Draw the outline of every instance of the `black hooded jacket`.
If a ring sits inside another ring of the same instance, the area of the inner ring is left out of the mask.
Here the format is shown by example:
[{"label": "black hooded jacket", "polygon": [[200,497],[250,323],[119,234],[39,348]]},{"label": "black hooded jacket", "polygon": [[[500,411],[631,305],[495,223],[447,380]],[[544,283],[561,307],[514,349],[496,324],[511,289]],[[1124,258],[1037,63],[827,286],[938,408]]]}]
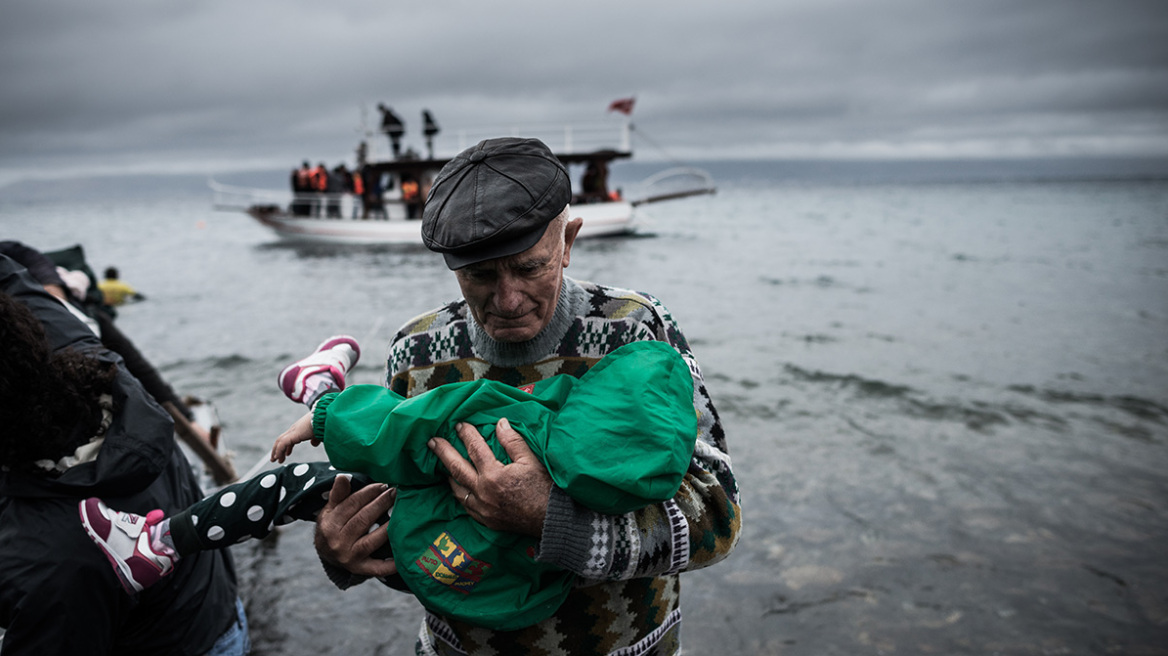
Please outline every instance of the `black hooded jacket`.
[{"label": "black hooded jacket", "polygon": [[69,346],[119,364],[114,387],[114,418],[96,460],[76,465],[54,479],[0,470],[0,625],[6,629],[0,647],[0,654],[204,654],[235,619],[236,579],[228,550],[205,551],[179,560],[172,575],[137,595],[126,594],[101,550],[88,537],[79,519],[78,502],[95,495],[115,509],[143,514],[159,507],[171,515],[203,497],[182,450],[175,447],[172,421],[127,371],[118,356],[102,348],[100,341],[13,261],[0,255],[0,289],[25,303],[43,323],[53,350]]}]

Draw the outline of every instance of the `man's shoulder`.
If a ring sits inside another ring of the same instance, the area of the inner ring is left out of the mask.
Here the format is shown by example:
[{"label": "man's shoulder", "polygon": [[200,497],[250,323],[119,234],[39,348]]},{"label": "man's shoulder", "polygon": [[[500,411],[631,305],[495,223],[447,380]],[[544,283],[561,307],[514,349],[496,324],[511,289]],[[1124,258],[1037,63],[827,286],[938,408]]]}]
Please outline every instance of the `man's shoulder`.
[{"label": "man's shoulder", "polygon": [[469,312],[465,302],[460,299],[421,314],[404,323],[391,340],[388,357],[389,371],[394,373],[407,362],[416,363],[463,357],[471,350],[468,323]]},{"label": "man's shoulder", "polygon": [[640,315],[648,314],[661,315],[665,309],[658,299],[647,293],[624,288],[583,281],[575,281],[586,295],[588,300],[586,317],[620,318],[636,318]]},{"label": "man's shoulder", "polygon": [[467,318],[467,307],[464,300],[459,299],[411,318],[402,325],[394,339],[395,342],[408,337],[445,329],[456,324],[464,324]]}]

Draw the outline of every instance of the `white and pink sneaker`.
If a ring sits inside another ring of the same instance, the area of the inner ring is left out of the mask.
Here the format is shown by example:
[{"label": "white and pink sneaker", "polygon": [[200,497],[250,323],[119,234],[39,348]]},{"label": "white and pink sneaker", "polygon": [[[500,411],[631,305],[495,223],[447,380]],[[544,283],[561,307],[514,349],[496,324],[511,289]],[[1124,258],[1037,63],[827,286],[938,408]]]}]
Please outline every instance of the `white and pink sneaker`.
[{"label": "white and pink sneaker", "polygon": [[312,354],[286,367],[278,376],[278,382],[283,393],[291,400],[311,406],[324,392],[344,390],[345,385],[345,374],[359,361],[360,351],[358,343],[353,337],[346,335],[338,335],[329,338],[320,344]]},{"label": "white and pink sneaker", "polygon": [[145,516],[113,510],[96,498],[89,498],[79,502],[79,511],[82,522],[89,536],[101,549],[112,565],[124,589],[130,594],[141,592],[172,572],[178,556],[155,539],[159,524],[166,518],[161,510],[153,510]]}]

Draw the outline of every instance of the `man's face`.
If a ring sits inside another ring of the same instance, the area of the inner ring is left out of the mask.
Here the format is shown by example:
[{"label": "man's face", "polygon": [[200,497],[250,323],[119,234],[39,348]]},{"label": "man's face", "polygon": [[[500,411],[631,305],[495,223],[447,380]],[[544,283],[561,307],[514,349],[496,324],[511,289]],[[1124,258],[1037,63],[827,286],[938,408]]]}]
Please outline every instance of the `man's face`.
[{"label": "man's face", "polygon": [[484,261],[456,270],[455,274],[462,292],[475,319],[491,338],[501,342],[522,342],[532,339],[550,322],[559,298],[564,268],[569,265],[571,248],[582,223],[578,218],[568,222],[562,238],[558,227],[553,221],[539,241],[529,249],[516,255]]}]

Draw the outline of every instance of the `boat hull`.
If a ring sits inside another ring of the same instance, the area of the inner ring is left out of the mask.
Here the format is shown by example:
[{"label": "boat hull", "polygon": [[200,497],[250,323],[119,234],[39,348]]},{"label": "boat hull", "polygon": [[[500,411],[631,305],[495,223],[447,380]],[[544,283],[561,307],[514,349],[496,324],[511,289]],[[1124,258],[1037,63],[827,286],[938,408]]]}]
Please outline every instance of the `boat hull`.
[{"label": "boat hull", "polygon": [[[421,220],[390,219],[330,218],[295,216],[273,206],[252,206],[246,213],[285,240],[299,242],[372,245],[422,245]],[[621,201],[576,205],[571,207],[571,216],[584,219],[579,238],[601,237],[628,234],[635,231],[634,210],[631,203]]]}]

